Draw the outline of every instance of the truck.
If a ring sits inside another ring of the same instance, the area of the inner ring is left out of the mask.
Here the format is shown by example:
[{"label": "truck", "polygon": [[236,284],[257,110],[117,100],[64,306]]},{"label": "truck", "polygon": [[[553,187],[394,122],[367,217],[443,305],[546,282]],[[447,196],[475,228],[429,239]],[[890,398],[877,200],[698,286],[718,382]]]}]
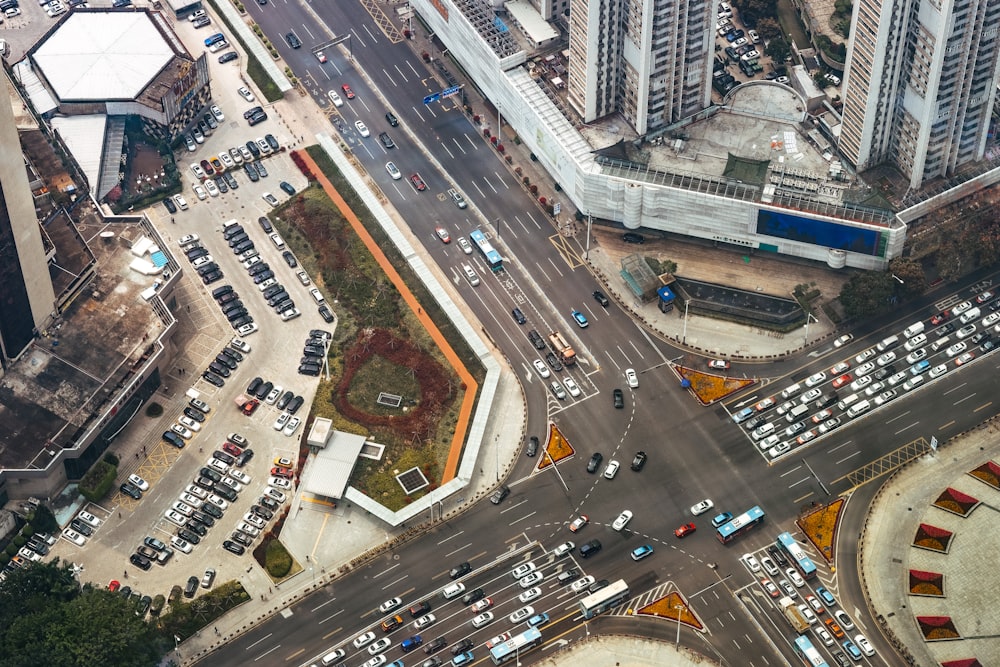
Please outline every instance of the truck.
[{"label": "truck", "polygon": [[779,604],[785,617],[798,634],[803,634],[809,629],[810,625],[804,617],[791,598],[786,596],[779,600]]},{"label": "truck", "polygon": [[574,350],[559,332],[552,332],[549,336],[549,344],[553,351],[559,358],[564,365],[571,365],[576,363],[576,355]]}]

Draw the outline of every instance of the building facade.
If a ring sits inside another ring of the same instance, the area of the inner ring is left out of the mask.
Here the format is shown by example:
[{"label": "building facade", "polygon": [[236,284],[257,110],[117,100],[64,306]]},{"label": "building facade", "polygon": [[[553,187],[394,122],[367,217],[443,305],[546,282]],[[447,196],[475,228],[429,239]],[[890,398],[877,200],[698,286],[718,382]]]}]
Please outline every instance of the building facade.
[{"label": "building facade", "polygon": [[716,4],[713,0],[572,0],[570,16],[568,100],[585,123],[619,112],[640,135],[655,131],[704,109],[710,102]]},{"label": "building facade", "polygon": [[0,94],[0,377],[12,360],[18,357],[50,319],[55,308],[55,297],[45,249],[24,162],[7,87]]},{"label": "building facade", "polygon": [[886,162],[895,166],[908,178],[910,187],[916,189],[932,178],[952,175],[958,167],[984,157],[992,110],[996,97],[1000,58],[1000,2],[995,0],[858,0],[854,9],[844,88],[844,103],[840,150],[860,171]]}]

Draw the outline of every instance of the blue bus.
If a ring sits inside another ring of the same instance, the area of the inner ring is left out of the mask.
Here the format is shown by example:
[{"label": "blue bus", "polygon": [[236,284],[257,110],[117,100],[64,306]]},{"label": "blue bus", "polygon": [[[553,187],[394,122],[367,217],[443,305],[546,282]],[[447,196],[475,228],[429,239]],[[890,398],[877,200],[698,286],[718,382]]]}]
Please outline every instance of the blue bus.
[{"label": "blue bus", "polygon": [[815,577],[817,572],[817,568],[811,559],[806,555],[805,551],[794,539],[790,533],[786,532],[779,535],[777,539],[777,546],[787,553],[792,560],[799,571],[806,580]]},{"label": "blue bus", "polygon": [[480,229],[475,229],[468,235],[474,245],[482,254],[492,271],[496,272],[503,269],[501,256],[492,246],[487,239],[485,234]]},{"label": "blue bus", "polygon": [[765,512],[758,506],[753,506],[742,514],[721,525],[717,529],[717,538],[724,544],[728,543],[762,523],[765,518]]},{"label": "blue bus", "polygon": [[804,636],[800,636],[794,639],[795,652],[804,659],[804,663],[810,667],[829,667],[827,662],[823,658],[808,638]]},{"label": "blue bus", "polygon": [[527,651],[541,643],[542,639],[540,631],[536,628],[532,627],[520,634],[512,637],[506,641],[495,645],[490,650],[493,664],[498,665],[520,656],[521,651]]}]

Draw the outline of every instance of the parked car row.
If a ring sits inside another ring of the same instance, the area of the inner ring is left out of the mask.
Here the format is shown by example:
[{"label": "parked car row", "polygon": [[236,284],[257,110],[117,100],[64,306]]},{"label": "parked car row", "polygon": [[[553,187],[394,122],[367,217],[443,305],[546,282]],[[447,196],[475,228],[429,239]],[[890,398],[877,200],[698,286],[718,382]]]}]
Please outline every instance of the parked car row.
[{"label": "parked car row", "polygon": [[202,245],[197,234],[190,234],[180,238],[179,243],[188,260],[206,285],[216,282],[223,278],[223,272],[214,259]]},{"label": "parked car row", "polygon": [[330,340],[330,336],[327,332],[319,330],[313,330],[310,335],[305,341],[298,369],[298,373],[303,375],[318,376],[324,363],[324,359],[327,353],[327,346]]},{"label": "parked car row", "polygon": [[249,383],[246,392],[247,396],[274,406],[291,414],[295,414],[305,401],[301,395],[297,395],[290,391],[284,391],[282,387],[273,385],[270,381],[264,381],[259,375]]},{"label": "parked car row", "polygon": [[25,545],[20,548],[18,552],[4,567],[0,574],[0,581],[5,580],[8,574],[33,562],[41,561],[44,556],[48,555],[50,549],[56,542],[56,538],[44,533],[35,533],[30,537]]},{"label": "parked car row", "polygon": [[68,541],[78,546],[83,546],[88,538],[99,528],[102,522],[97,517],[91,513],[86,511],[81,511],[76,516],[62,532],[62,537]]}]

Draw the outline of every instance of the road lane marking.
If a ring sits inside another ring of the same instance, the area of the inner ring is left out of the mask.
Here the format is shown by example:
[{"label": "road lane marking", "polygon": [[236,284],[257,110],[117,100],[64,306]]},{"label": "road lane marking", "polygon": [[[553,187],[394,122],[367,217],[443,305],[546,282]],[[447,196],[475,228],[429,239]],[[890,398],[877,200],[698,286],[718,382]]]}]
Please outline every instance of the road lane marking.
[{"label": "road lane marking", "polygon": [[802,468],[802,465],[798,465],[785,473],[779,476],[783,477],[792,473]]},{"label": "road lane marking", "polygon": [[520,518],[516,519],[507,525],[512,526],[517,523],[524,520],[529,518],[534,515],[537,514],[537,511],[534,511]]},{"label": "road lane marking", "polygon": [[529,500],[526,498],[520,502],[502,510],[501,511],[500,513],[502,514],[514,509],[517,509],[521,504],[525,504]]},{"label": "road lane marking", "polygon": [[919,421],[915,422],[914,422],[907,426],[895,432],[894,435],[898,435],[904,432],[909,429],[919,425]]},{"label": "road lane marking", "polygon": [[963,383],[955,387],[944,392],[942,393],[945,395],[949,394],[952,392],[962,388],[966,386],[967,384],[968,383]]},{"label": "road lane marking", "polygon": [[973,410],[974,413],[982,410],[985,409],[993,404],[993,401],[990,401]]},{"label": "road lane marking", "polygon": [[965,401],[972,398],[978,394],[974,393],[973,393],[959,400],[954,402],[953,405],[957,405],[956,406]]},{"label": "road lane marking", "polygon": [[793,500],[793,503],[797,504],[802,502],[806,499],[816,494],[815,493],[811,491],[811,492],[801,497],[797,498]]},{"label": "road lane marking", "polygon": [[860,454],[860,451],[855,451],[855,452],[835,462],[836,464],[840,464]]},{"label": "road lane marking", "polygon": [[326,605],[331,603],[337,599],[338,598],[331,598],[331,599],[311,609],[310,612],[314,612],[319,609]]},{"label": "road lane marking", "polygon": [[803,478],[798,481],[791,484],[786,488],[790,489],[798,485],[811,479],[812,478],[808,476],[804,478]]},{"label": "road lane marking", "polygon": [[446,554],[446,556],[451,556],[459,552],[472,546],[472,544],[470,543],[461,547]]},{"label": "road lane marking", "polygon": [[249,645],[247,649],[252,648],[256,646],[262,642],[270,638],[273,634],[274,633],[269,633],[257,641]]},{"label": "road lane marking", "polygon": [[[339,610],[333,614],[325,618],[318,622],[318,624],[322,624],[334,618],[340,614],[344,612],[342,608],[341,610]],[[329,637],[331,635],[325,635],[327,636],[323,638]]]},{"label": "road lane marking", "polygon": [[849,440],[826,451],[829,453],[832,453],[843,447],[847,446],[853,442],[852,440]]},{"label": "road lane marking", "polygon": [[392,570],[399,566],[399,563],[397,563],[384,570],[376,574],[371,578],[376,579],[381,576],[388,573]]},{"label": "road lane marking", "polygon": [[462,534],[466,531],[462,530],[464,531],[459,531],[448,537],[438,542],[437,544],[440,545]]},{"label": "road lane marking", "polygon": [[911,411],[907,411],[893,418],[886,421],[885,423],[887,424],[891,423],[896,420],[906,416],[910,414]]},{"label": "road lane marking", "polygon": [[305,649],[301,649],[297,651],[290,655],[285,658],[286,662],[294,659],[305,652]]},{"label": "road lane marking", "polygon": [[400,582],[406,579],[410,575],[406,574],[389,583],[382,587],[382,591],[391,586],[396,586]]}]

